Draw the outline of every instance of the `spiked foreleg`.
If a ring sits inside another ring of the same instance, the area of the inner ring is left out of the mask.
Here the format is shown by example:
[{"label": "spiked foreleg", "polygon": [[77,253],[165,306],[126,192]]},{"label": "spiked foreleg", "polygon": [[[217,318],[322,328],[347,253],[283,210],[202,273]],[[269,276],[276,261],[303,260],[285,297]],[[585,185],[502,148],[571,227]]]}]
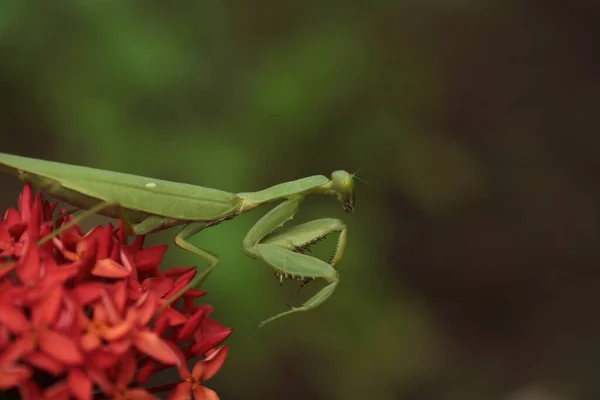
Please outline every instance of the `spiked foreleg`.
[{"label": "spiked foreleg", "polygon": [[324,279],[329,284],[299,307],[294,307],[262,322],[261,326],[282,316],[297,312],[310,310],[322,304],[333,292],[339,281],[338,273],[333,266],[315,257],[298,253],[297,251],[307,247],[314,242],[334,231],[339,231],[341,235],[331,261],[336,263],[341,259],[346,241],[345,226],[341,221],[333,219],[324,219],[312,221],[280,232],[275,231],[294,216],[302,198],[287,200],[269,212],[254,225],[245,238],[243,244],[245,252],[255,258],[262,260],[274,270],[279,276],[304,280],[309,279]]},{"label": "spiked foreleg", "polygon": [[284,230],[278,231],[266,237],[261,243],[275,245],[291,251],[301,251],[310,248],[310,246],[326,238],[330,233],[339,232],[339,235],[334,252],[329,259],[329,263],[334,267],[342,258],[345,249],[347,238],[347,229],[345,224],[341,219],[328,218],[324,218],[304,223]]}]

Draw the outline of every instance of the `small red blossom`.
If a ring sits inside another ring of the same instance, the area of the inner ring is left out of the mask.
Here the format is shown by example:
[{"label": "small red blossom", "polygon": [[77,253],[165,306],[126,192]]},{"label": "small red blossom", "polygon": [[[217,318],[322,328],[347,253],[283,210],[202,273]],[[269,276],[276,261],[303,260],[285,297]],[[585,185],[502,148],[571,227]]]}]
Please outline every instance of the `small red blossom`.
[{"label": "small red blossom", "polygon": [[180,376],[184,381],[176,386],[174,390],[169,397],[169,400],[186,400],[190,399],[199,400],[219,400],[217,393],[201,384],[210,379],[216,374],[223,364],[228,352],[228,347],[224,346],[217,349],[213,349],[209,355],[204,359],[197,362],[191,372],[184,363],[180,371]]},{"label": "small red blossom", "polygon": [[[56,204],[47,202],[27,184],[19,197],[18,207],[7,210],[0,222],[0,394],[17,391],[23,399],[67,399],[88,400],[102,397],[116,399],[154,399],[155,392],[173,389],[169,398],[219,399],[215,392],[202,385],[222,367],[228,351],[227,346],[219,347],[233,331],[209,317],[213,306],[194,303],[206,293],[196,289],[181,291],[195,277],[196,269],[188,267],[176,267],[163,272],[160,267],[168,245],[144,247],[144,236],[139,236],[130,244],[122,223],[116,228],[111,225],[96,227],[85,234],[77,224],[40,245],[39,241],[73,218],[63,210],[55,216]],[[172,367],[176,367],[183,382],[154,388],[143,387],[154,373]],[[186,361],[201,356],[190,373]]]}]

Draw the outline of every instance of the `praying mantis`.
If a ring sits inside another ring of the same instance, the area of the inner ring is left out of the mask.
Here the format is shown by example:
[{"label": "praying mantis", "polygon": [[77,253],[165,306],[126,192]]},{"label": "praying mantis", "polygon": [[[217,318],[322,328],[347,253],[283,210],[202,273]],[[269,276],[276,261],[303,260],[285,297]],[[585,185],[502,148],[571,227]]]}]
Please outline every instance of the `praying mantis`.
[{"label": "praying mantis", "polygon": [[[333,218],[318,219],[288,228],[279,230],[287,221],[293,218],[305,197],[309,195],[334,195],[347,213],[353,213],[355,204],[354,175],[342,170],[333,171],[330,179],[320,174],[278,184],[259,191],[234,194],[221,190],[109,171],[0,153],[0,169],[13,174],[23,181],[31,183],[52,197],[84,211],[72,225],[86,217],[95,214],[122,219],[128,231],[135,235],[145,235],[177,226],[182,226],[174,241],[178,247],[208,261],[208,267],[194,278],[181,292],[197,286],[205,280],[220,260],[217,256],[189,242],[189,238],[209,228],[248,212],[262,205],[281,202],[264,215],[248,232],[242,242],[243,251],[250,257],[261,260],[273,269],[280,281],[289,278],[305,281],[322,278],[327,285],[298,307],[293,307],[261,322],[259,327],[286,315],[313,309],[327,300],[339,284],[339,275],[336,267],[342,258],[347,243],[347,227],[341,219]],[[334,232],[338,233],[338,240],[329,262],[302,253],[314,243]],[[70,227],[66,224],[54,232],[53,236]]]}]

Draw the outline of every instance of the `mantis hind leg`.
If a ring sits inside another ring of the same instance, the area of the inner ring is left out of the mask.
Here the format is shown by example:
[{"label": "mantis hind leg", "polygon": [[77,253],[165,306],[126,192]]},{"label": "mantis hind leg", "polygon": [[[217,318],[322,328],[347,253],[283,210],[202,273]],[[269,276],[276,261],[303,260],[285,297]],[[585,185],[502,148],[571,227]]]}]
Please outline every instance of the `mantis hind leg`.
[{"label": "mantis hind leg", "polygon": [[[50,234],[41,239],[37,243],[38,246],[42,245],[57,236],[90,217],[96,215],[109,208],[116,208],[125,226],[127,234],[142,235],[153,232],[157,230],[164,225],[164,218],[155,216],[150,216],[140,223],[135,225],[130,221],[124,208],[117,202],[103,201],[90,208],[81,212],[81,214],[76,215],[72,220],[64,224],[59,228],[55,230]],[[79,210],[73,209],[59,216],[57,219],[70,215]]]},{"label": "mantis hind leg", "polygon": [[[57,236],[78,224],[85,219],[97,214],[106,209],[112,207],[116,207],[121,208],[118,203],[110,202],[101,202],[93,207],[84,211],[71,220],[37,242],[37,245],[40,246]],[[62,217],[72,214],[75,210],[73,210],[68,213],[60,216]],[[123,211],[122,210],[122,214],[125,215]]]},{"label": "mantis hind leg", "polygon": [[[141,222],[137,224],[132,224],[123,208],[118,203],[112,202],[101,202],[85,211],[50,234],[38,241],[38,246],[43,244],[78,224],[83,220],[104,210],[111,207],[116,207],[119,211],[126,230],[128,234],[140,235],[145,235],[165,228],[171,220],[160,216],[149,216]],[[166,303],[167,304],[177,299],[181,293],[185,292],[188,288],[196,286],[203,282],[208,276],[219,260],[215,255],[198,247],[187,241],[188,238],[195,235],[211,225],[207,222],[200,221],[186,224],[175,237],[175,242],[179,247],[200,257],[207,261],[210,266],[200,274],[198,272],[191,281]]]},{"label": "mantis hind leg", "polygon": [[176,294],[169,299],[164,305],[165,306],[177,300],[179,296],[190,288],[193,288],[200,285],[209,275],[219,262],[218,257],[211,253],[198,247],[187,240],[189,238],[199,233],[210,226],[210,222],[199,221],[195,222],[191,222],[184,226],[176,236],[174,240],[177,246],[184,250],[196,255],[209,263],[208,267],[200,273],[197,271],[193,279]]}]

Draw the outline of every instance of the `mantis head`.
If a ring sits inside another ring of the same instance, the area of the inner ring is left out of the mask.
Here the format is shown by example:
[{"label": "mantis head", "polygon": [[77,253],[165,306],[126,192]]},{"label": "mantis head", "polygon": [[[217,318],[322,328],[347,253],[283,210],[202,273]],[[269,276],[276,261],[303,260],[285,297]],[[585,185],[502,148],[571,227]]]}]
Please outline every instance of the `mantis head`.
[{"label": "mantis head", "polygon": [[331,176],[332,180],[332,188],[337,198],[342,204],[344,211],[350,213],[354,212],[355,197],[354,192],[354,175],[350,174],[343,170],[339,170],[333,172]]}]

